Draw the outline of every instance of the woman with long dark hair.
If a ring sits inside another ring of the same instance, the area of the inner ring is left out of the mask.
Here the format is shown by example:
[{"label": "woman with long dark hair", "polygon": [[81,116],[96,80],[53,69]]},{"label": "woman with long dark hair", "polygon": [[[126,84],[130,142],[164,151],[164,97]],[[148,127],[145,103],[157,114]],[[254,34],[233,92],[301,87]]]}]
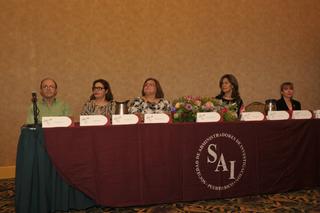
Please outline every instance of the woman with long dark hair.
[{"label": "woman with long dark hair", "polygon": [[215,98],[222,100],[223,103],[228,104],[234,104],[235,102],[237,109],[237,113],[239,117],[240,113],[240,112],[243,108],[243,102],[240,96],[239,89],[239,85],[237,79],[231,74],[224,74],[220,79],[219,84],[220,90],[220,94]]}]

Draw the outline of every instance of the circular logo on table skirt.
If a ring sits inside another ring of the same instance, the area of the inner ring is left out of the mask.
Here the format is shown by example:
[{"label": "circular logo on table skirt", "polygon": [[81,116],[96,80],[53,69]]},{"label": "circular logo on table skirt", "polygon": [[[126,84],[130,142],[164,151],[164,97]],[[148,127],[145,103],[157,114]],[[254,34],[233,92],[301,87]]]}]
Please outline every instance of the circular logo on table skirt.
[{"label": "circular logo on table skirt", "polygon": [[213,134],[204,140],[198,149],[195,160],[195,171],[199,179],[208,189],[221,191],[222,190],[226,190],[234,186],[241,178],[245,171],[246,163],[246,153],[244,148],[240,140],[233,135],[225,132],[221,132]]}]

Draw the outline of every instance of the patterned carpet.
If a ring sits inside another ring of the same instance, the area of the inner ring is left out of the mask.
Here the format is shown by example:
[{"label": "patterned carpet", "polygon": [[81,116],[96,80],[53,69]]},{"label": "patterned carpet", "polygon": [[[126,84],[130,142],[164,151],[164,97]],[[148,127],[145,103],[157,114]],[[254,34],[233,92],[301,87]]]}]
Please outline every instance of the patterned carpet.
[{"label": "patterned carpet", "polygon": [[[158,213],[174,213],[178,212],[199,213],[224,212],[293,212],[301,212],[320,213],[320,188],[312,188],[314,189],[303,190],[287,193],[252,196],[238,198],[191,202],[147,206],[120,208],[105,208],[96,207],[85,210],[78,211],[74,210],[69,212],[76,213],[84,213],[88,212],[93,213]],[[15,194],[14,189],[14,179],[9,179],[5,180],[0,180],[0,213],[15,213],[14,204],[14,198]]]}]

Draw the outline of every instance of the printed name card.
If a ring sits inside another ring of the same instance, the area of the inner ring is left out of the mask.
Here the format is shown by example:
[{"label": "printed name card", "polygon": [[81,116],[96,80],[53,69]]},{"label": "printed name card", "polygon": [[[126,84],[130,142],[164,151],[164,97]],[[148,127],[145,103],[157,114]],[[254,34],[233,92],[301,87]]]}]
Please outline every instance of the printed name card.
[{"label": "printed name card", "polygon": [[68,117],[66,116],[50,116],[46,117],[42,117],[42,127],[45,128],[63,127],[68,127],[72,124],[72,120]]},{"label": "printed name card", "polygon": [[244,121],[260,121],[264,120],[264,114],[260,112],[242,112],[241,116],[241,120]]},{"label": "printed name card", "polygon": [[112,125],[120,125],[137,124],[139,121],[139,119],[137,115],[131,114],[124,114],[122,115],[112,115]]},{"label": "printed name card", "polygon": [[319,119],[320,119],[320,110],[315,110],[313,111],[314,115],[314,118]]},{"label": "printed name card", "polygon": [[107,124],[108,122],[108,118],[106,116],[102,115],[81,115],[80,118],[80,126],[102,126]]},{"label": "printed name card", "polygon": [[267,117],[268,120],[288,120],[290,116],[288,112],[286,111],[269,111]]},{"label": "printed name card", "polygon": [[292,112],[292,119],[311,119],[312,117],[312,113],[308,110],[295,110],[293,111]]},{"label": "printed name card", "polygon": [[196,122],[200,123],[207,122],[216,122],[220,121],[221,117],[219,113],[215,112],[199,112],[201,113],[197,113]]},{"label": "printed name card", "polygon": [[144,123],[169,123],[170,119],[170,118],[167,114],[163,113],[158,113],[160,114],[144,114]]}]

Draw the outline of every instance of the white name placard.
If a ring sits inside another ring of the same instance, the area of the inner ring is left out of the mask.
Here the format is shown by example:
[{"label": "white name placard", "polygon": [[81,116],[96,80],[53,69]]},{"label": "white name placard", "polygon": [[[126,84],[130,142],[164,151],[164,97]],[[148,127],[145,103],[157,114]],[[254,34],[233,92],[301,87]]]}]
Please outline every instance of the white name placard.
[{"label": "white name placard", "polygon": [[292,112],[292,119],[311,119],[312,117],[312,113],[308,110],[295,110],[293,111]]},{"label": "white name placard", "polygon": [[288,120],[290,116],[288,112],[286,111],[269,111],[267,117],[268,120]]},{"label": "white name placard", "polygon": [[106,116],[102,115],[81,115],[80,118],[80,126],[102,126],[107,124],[108,122],[108,118]]},{"label": "white name placard", "polygon": [[167,114],[163,113],[158,113],[160,114],[144,114],[144,123],[169,123],[170,119],[170,118]]},{"label": "white name placard", "polygon": [[314,118],[319,119],[320,119],[320,110],[315,110],[313,111],[314,115]]},{"label": "white name placard", "polygon": [[124,125],[133,124],[137,124],[139,120],[138,116],[134,114],[124,114],[122,115],[112,115],[112,125]]},{"label": "white name placard", "polygon": [[42,127],[45,128],[63,127],[68,127],[72,124],[72,120],[69,117],[65,116],[49,116],[45,117],[42,117]]},{"label": "white name placard", "polygon": [[201,113],[197,113],[196,122],[200,123],[205,122],[216,122],[220,121],[221,117],[219,113],[215,112],[199,112]]},{"label": "white name placard", "polygon": [[264,120],[264,114],[260,112],[242,112],[241,116],[241,120],[244,121],[260,121]]}]

